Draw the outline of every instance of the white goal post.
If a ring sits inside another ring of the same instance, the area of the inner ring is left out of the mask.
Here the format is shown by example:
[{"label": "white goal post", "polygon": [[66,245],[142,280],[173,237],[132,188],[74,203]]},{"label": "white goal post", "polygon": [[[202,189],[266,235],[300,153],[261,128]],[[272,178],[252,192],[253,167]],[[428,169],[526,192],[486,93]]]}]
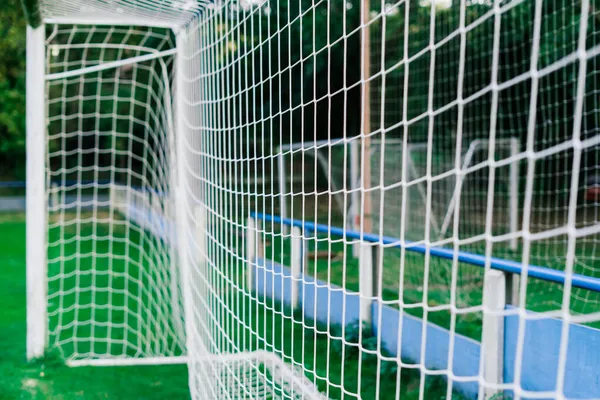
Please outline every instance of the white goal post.
[{"label": "white goal post", "polygon": [[27,16],[27,360],[58,354],[69,367],[186,364],[192,399],[362,399],[497,398],[600,398],[600,361],[588,355],[600,353],[600,74],[600,20],[590,0],[522,1],[214,0],[22,0]]},{"label": "white goal post", "polygon": [[[277,148],[278,168],[279,213],[282,218],[292,218],[288,211],[294,194],[303,194],[306,188],[297,186],[315,182],[323,176],[325,183],[320,184],[320,190],[333,193],[333,209],[328,212],[345,216],[347,229],[360,231],[359,214],[360,207],[361,175],[359,164],[361,149],[361,140],[333,139],[282,145]],[[451,181],[443,191],[439,209],[431,211],[431,224],[437,238],[446,238],[451,227],[452,217],[463,189],[465,180],[473,179],[472,169],[489,150],[488,140],[476,139],[469,143],[461,154],[460,169],[456,170],[452,160],[441,160],[440,174],[453,173]],[[427,143],[412,143],[407,146],[407,157],[405,161],[397,151],[403,147],[402,139],[385,139],[385,150],[394,155],[390,157],[395,168],[382,173],[393,182],[402,179],[402,168],[407,168],[406,176],[409,182],[417,181],[412,196],[418,201],[414,203],[415,209],[411,209],[411,203],[407,201],[405,209],[406,214],[414,213],[424,215],[428,212],[424,208],[427,198],[426,181],[421,180],[428,174],[423,161],[426,157]],[[510,163],[503,176],[497,176],[496,180],[506,186],[506,199],[496,206],[508,217],[503,221],[496,222],[507,233],[519,231],[519,164]],[[503,159],[519,156],[520,144],[517,138],[495,140],[494,148],[495,158]],[[388,200],[382,211],[388,214],[389,227],[383,226],[381,231],[386,235],[393,235],[393,228],[400,220],[389,217],[390,213],[394,214],[394,202]],[[370,159],[381,160],[382,140],[371,140]],[[380,166],[374,161],[371,173],[371,182],[377,182],[381,173]],[[298,169],[298,164],[317,165],[312,171],[294,171],[293,161]],[[517,250],[517,238],[513,237],[509,242],[509,249]],[[345,193],[350,193],[349,198],[345,198]],[[385,166],[389,165],[391,161],[386,161]],[[288,232],[284,225],[283,232]],[[376,226],[374,233],[379,233]],[[380,219],[377,215],[374,220]]]}]

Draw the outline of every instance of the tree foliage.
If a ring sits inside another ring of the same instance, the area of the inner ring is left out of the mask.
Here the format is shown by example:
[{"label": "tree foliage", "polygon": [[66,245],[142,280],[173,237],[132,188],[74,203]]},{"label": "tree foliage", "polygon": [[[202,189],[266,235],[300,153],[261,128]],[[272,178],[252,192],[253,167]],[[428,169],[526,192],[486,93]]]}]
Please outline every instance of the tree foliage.
[{"label": "tree foliage", "polygon": [[2,57],[0,64],[0,176],[5,175],[24,177],[25,133],[25,59],[26,47],[25,30],[26,24],[22,14],[21,6],[18,0],[8,0],[2,4],[2,12],[0,12],[0,53]]}]

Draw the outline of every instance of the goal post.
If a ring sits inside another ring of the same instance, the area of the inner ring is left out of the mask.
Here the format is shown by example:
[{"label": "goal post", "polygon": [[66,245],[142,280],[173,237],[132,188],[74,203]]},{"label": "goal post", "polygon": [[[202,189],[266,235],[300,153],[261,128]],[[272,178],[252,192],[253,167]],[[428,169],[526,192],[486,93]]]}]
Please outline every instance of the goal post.
[{"label": "goal post", "polygon": [[43,24],[36,27],[28,26],[27,31],[27,94],[26,114],[27,120],[26,147],[27,151],[26,164],[27,186],[26,192],[27,288],[27,360],[43,357],[47,344],[47,266],[46,249],[47,235],[46,216],[48,196],[46,194],[46,142],[45,138],[46,128],[44,66],[45,52],[45,28]]},{"label": "goal post", "polygon": [[[172,31],[150,27],[86,26],[68,24],[42,26],[41,52],[31,59],[42,71],[42,92],[28,98],[46,100],[42,108],[48,111],[42,131],[47,135],[36,139],[44,154],[36,160],[28,158],[28,165],[42,169],[43,187],[53,187],[52,215],[46,219],[46,199],[41,209],[45,215],[35,223],[43,224],[43,247],[36,254],[49,256],[40,280],[47,288],[36,293],[44,296],[44,311],[49,310],[40,325],[28,331],[49,339],[51,346],[59,349],[69,365],[126,365],[186,362],[181,273],[187,245],[176,239],[186,233],[175,229],[185,224],[181,215],[185,198],[179,191],[185,181],[179,182],[178,163],[185,158],[178,156],[176,129],[184,129],[175,119],[173,93],[176,48]],[[36,269],[28,263],[28,274]],[[40,199],[48,198],[43,189]]]}]

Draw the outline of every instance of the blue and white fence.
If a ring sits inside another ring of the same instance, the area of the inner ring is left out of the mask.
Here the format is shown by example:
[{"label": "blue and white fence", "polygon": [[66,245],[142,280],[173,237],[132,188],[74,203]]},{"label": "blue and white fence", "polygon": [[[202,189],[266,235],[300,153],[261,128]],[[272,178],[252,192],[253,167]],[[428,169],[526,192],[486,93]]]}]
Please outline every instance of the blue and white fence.
[{"label": "blue and white fence", "polygon": [[[430,370],[448,370],[455,387],[471,398],[477,398],[481,378],[498,389],[485,391],[486,398],[500,393],[518,380],[518,385],[523,391],[517,394],[522,398],[543,398],[553,396],[557,385],[556,379],[559,366],[559,352],[562,334],[568,335],[563,391],[567,398],[586,399],[600,399],[600,330],[567,322],[513,307],[507,297],[507,274],[521,274],[524,268],[521,263],[492,257],[487,259],[481,255],[408,243],[401,243],[399,239],[345,230],[336,227],[257,213],[253,213],[248,222],[246,249],[248,282],[256,293],[279,300],[292,307],[302,309],[308,318],[331,324],[347,324],[359,320],[369,323],[380,339],[382,348],[390,353],[423,365]],[[453,259],[483,268],[489,266],[485,278],[484,314],[482,343],[409,315],[375,300],[373,258],[364,251],[360,263],[360,293],[351,292],[340,287],[303,274],[305,246],[303,233],[321,233],[360,241],[368,250],[375,244],[385,244],[420,253],[430,252],[431,256]],[[292,254],[290,267],[267,261],[261,253],[263,247],[260,242],[260,224],[266,222],[291,227]],[[562,272],[541,266],[527,265],[527,276],[564,284],[568,277]],[[600,292],[600,279],[574,274],[569,278],[572,286]],[[518,344],[520,327],[525,332],[523,343]]]},{"label": "blue and white fence", "polygon": [[161,239],[170,244],[174,244],[175,234],[175,229],[172,199],[166,194],[159,191],[148,189],[141,190],[126,185],[110,184],[110,197],[109,204],[126,218],[138,225],[143,229],[148,231],[156,237]]}]

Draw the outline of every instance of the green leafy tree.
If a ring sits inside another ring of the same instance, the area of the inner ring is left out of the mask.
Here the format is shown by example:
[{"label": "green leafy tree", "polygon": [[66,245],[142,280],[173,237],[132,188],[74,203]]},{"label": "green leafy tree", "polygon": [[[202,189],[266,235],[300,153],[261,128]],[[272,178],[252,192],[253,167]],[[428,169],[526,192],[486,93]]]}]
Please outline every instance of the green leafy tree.
[{"label": "green leafy tree", "polygon": [[8,0],[2,4],[2,12],[0,12],[0,53],[2,57],[0,64],[0,177],[19,178],[24,178],[25,140],[25,63],[26,41],[25,31],[26,25],[21,6],[18,0]]}]

